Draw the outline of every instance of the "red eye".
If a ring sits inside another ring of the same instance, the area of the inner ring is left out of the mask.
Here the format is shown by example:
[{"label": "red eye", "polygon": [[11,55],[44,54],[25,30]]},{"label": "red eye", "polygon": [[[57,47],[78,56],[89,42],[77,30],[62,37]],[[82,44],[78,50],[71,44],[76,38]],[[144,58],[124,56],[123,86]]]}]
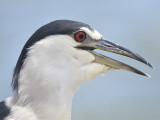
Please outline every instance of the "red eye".
[{"label": "red eye", "polygon": [[76,33],[75,32],[74,38],[75,36],[76,41],[81,42],[85,40],[86,39],[86,35],[85,32],[81,31],[80,31]]}]

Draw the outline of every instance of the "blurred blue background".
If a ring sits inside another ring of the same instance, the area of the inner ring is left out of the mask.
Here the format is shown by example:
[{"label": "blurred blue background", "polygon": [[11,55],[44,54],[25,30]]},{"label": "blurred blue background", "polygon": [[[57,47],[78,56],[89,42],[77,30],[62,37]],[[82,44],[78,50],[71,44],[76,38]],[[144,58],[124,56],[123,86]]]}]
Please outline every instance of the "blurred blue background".
[{"label": "blurred blue background", "polygon": [[57,19],[69,19],[83,22],[88,24],[100,32],[103,36],[111,41],[119,44],[143,56],[155,66],[155,69],[151,69],[143,64],[125,57],[122,57],[118,55],[107,53],[103,54],[131,65],[145,72],[150,74],[152,78],[145,77],[121,70],[111,71],[104,75],[99,76],[91,82],[84,83],[77,92],[73,100],[72,116],[72,120],[146,120],[160,120],[160,67],[160,13],[160,0],[100,0],[96,1],[90,0],[83,0],[79,1],[71,0],[62,1],[48,0],[43,1],[37,0],[1,0],[0,5],[0,78],[0,101],[12,95],[12,91],[10,86],[13,70],[22,48],[25,43],[28,39],[40,26]]}]

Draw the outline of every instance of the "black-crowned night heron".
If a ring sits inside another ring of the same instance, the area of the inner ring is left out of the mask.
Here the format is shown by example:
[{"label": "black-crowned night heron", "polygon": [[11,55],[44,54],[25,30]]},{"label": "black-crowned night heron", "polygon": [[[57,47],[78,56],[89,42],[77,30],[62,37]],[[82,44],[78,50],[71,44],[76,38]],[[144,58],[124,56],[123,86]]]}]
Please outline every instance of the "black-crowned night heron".
[{"label": "black-crowned night heron", "polygon": [[74,21],[66,20],[58,20],[43,26],[34,33],[27,42],[24,47],[17,62],[14,72],[13,77],[12,84],[14,93],[13,97],[8,98],[0,103],[0,120],[71,120],[71,115],[72,99],[76,91],[83,82],[91,80],[98,75],[106,72],[111,69],[121,69],[136,73],[141,75],[150,76],[130,66],[100,54],[94,51],[94,49],[98,49],[115,53],[129,57],[139,61],[151,67],[152,67],[144,58],[119,45],[117,45],[109,41],[103,39],[102,35],[88,25],[83,23]]}]

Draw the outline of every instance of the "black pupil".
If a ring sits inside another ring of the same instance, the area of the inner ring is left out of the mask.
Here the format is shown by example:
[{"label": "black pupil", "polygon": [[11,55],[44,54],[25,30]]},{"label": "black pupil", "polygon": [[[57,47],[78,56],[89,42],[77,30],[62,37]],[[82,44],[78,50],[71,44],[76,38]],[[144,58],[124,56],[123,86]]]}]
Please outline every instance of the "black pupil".
[{"label": "black pupil", "polygon": [[83,39],[84,35],[82,34],[80,34],[79,37],[81,39]]}]

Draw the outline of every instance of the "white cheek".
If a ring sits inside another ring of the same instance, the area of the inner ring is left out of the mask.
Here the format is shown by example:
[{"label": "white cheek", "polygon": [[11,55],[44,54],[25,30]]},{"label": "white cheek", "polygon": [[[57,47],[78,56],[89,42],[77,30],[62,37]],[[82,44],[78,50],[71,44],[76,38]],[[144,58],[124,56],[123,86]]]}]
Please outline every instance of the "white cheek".
[{"label": "white cheek", "polygon": [[43,39],[35,44],[34,46],[30,48],[30,50],[28,54],[28,56],[34,56],[35,59],[38,59],[45,63],[52,62],[58,62],[63,64],[65,63],[72,64],[72,66],[77,64],[77,66],[79,66],[85,64],[91,63],[95,58],[92,54],[85,50],[76,49],[75,46],[79,45],[81,43],[76,42],[73,38],[67,35],[58,35],[56,36],[50,36],[47,38]]}]

